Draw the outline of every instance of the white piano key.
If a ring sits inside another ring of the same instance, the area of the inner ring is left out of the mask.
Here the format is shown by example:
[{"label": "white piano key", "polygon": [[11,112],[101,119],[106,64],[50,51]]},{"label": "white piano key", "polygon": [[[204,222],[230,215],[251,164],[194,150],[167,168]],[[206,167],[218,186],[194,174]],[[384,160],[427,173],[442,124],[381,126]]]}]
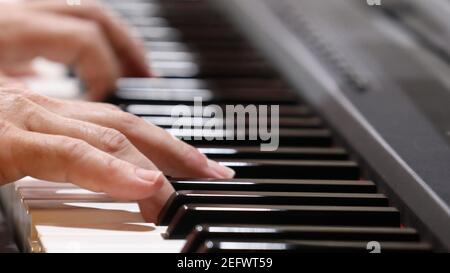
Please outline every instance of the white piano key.
[{"label": "white piano key", "polygon": [[93,192],[91,191],[79,188],[63,188],[53,187],[49,188],[41,187],[43,188],[35,187],[30,188],[22,187],[18,189],[21,198],[25,200],[71,200],[105,202],[113,202],[114,200],[106,194]]},{"label": "white piano key", "polygon": [[166,227],[156,226],[154,224],[140,223],[125,223],[121,224],[102,224],[92,225],[88,228],[59,227],[42,225],[38,225],[36,228],[38,232],[40,241],[44,251],[49,253],[56,252],[132,252],[155,253],[176,253],[180,252],[185,242],[184,240],[166,240],[160,235],[166,231]]},{"label": "white piano key", "polygon": [[16,221],[23,231],[23,239],[28,238],[32,240],[37,240],[37,233],[35,229],[36,225],[50,225],[64,227],[69,227],[88,228],[95,224],[102,224],[130,222],[144,222],[139,210],[137,203],[103,202],[78,202],[74,200],[23,200],[23,208],[18,210],[25,212],[19,215]]},{"label": "white piano key", "polygon": [[75,185],[70,183],[59,183],[46,181],[37,179],[31,177],[27,177],[13,183],[16,189],[24,187],[29,188],[77,188],[79,187]]},{"label": "white piano key", "polygon": [[64,99],[82,99],[82,93],[80,88],[80,84],[78,80],[73,78],[27,78],[26,83],[29,88],[35,92],[46,96]]}]

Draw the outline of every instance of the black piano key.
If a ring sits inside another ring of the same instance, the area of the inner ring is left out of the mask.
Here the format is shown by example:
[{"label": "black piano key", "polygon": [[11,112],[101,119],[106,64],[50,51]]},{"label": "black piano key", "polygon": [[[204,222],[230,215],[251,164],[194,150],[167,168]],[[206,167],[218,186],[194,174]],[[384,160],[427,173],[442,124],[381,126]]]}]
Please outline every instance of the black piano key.
[{"label": "black piano key", "polygon": [[174,17],[170,18],[170,22],[167,18],[152,16],[153,17],[143,16],[139,15],[127,18],[130,25],[137,27],[198,27],[218,27],[222,28],[227,27],[231,27],[231,25],[227,22],[219,20],[201,20],[205,18],[200,18],[200,20],[195,20],[195,18],[183,17]]},{"label": "black piano key", "polygon": [[[175,105],[165,104],[153,104],[148,102],[145,104],[124,104],[122,108],[126,111],[139,116],[172,116]],[[314,114],[311,111],[311,109],[303,105],[294,106],[288,105],[280,105],[279,111],[280,117],[310,117]],[[185,108],[188,109],[192,116],[200,116],[209,117],[202,113],[198,113],[194,111],[194,107],[186,105]],[[143,103],[142,101],[137,103]],[[209,106],[205,106],[206,109]]]},{"label": "black piano key", "polygon": [[147,88],[123,87],[117,90],[114,95],[117,100],[131,102],[137,101],[141,102],[145,101],[153,103],[185,104],[192,105],[197,100],[201,99],[202,103],[217,104],[267,104],[271,105],[286,104],[297,104],[297,96],[294,94],[286,91],[284,92],[270,92],[271,90],[258,90],[242,88],[227,90],[214,91],[206,89],[168,89],[147,87]]},{"label": "black piano key", "polygon": [[138,89],[157,88],[170,90],[173,89],[199,89],[222,90],[224,93],[234,89],[250,89],[252,88],[256,90],[271,90],[288,89],[284,83],[278,79],[249,78],[213,79],[215,80],[207,79],[189,79],[167,78],[122,78],[117,82],[118,89],[127,89],[134,88]]},{"label": "black piano key", "polygon": [[[245,102],[253,104],[257,104],[261,101],[265,102],[265,104],[277,104],[277,102],[288,104],[292,104],[299,105],[297,95],[286,89],[278,88],[241,87],[228,87],[200,88],[179,88],[153,87],[149,86],[145,87],[137,87],[130,86],[126,87],[119,87],[115,94],[118,99],[130,101],[139,101],[144,100],[148,101],[171,100],[178,102],[184,102],[191,103],[196,100],[193,98],[201,98],[205,102],[218,102],[222,101],[239,103],[242,104]],[[164,95],[160,93],[164,91]]]},{"label": "black piano key", "polygon": [[209,240],[219,241],[236,240],[320,240],[330,241],[328,240],[341,241],[382,241],[415,242],[419,241],[419,234],[415,229],[407,228],[369,227],[364,227],[304,226],[242,225],[199,225],[194,228],[192,232],[188,235],[186,244],[181,251],[185,253],[199,252],[199,247]]},{"label": "black piano key", "polygon": [[358,164],[352,161],[319,161],[297,160],[221,160],[219,164],[232,168],[236,173],[236,178],[275,178],[298,179],[344,179],[348,180],[355,179],[359,179],[360,173]]},{"label": "black piano key", "polygon": [[181,206],[188,204],[238,204],[261,205],[300,205],[335,206],[372,206],[380,207],[388,205],[388,199],[382,194],[366,194],[344,193],[312,193],[290,192],[272,192],[224,191],[178,191],[173,194],[161,212],[158,221],[159,225],[168,225],[175,214]]},{"label": "black piano key", "polygon": [[[167,129],[170,133],[186,142],[195,146],[252,146],[260,146],[262,143],[267,143],[258,139],[250,139],[247,129],[242,140],[236,138],[237,131],[217,130],[209,130],[187,129],[179,128],[181,129]],[[279,129],[279,146],[317,147],[330,147],[333,143],[330,131],[323,129]]]},{"label": "black piano key", "polygon": [[146,51],[150,53],[150,55],[152,51],[192,51],[201,52],[204,50],[213,50],[211,51],[220,50],[225,50],[230,51],[234,50],[249,51],[255,50],[247,44],[243,43],[229,43],[207,42],[208,41],[202,42],[190,43],[186,42],[162,41],[143,41],[144,46]]},{"label": "black piano key", "polygon": [[165,84],[152,84],[150,83],[146,86],[142,86],[145,82],[141,83],[137,82],[135,83],[128,81],[127,85],[121,82],[118,86],[117,97],[124,97],[124,99],[134,100],[138,100],[142,99],[151,100],[160,92],[165,92],[169,93],[174,97],[178,95],[182,96],[186,94],[200,96],[205,99],[216,96],[223,97],[230,97],[234,99],[238,96],[243,96],[247,97],[252,96],[257,100],[257,95],[268,96],[276,101],[276,96],[287,96],[293,99],[297,100],[298,96],[289,89],[284,87],[269,87],[271,86],[262,87],[257,84],[246,86],[220,85],[204,84],[198,83],[198,84],[187,82],[187,84],[193,85],[193,87],[185,86],[181,87],[174,83],[175,86],[169,86],[172,84],[163,85]]},{"label": "black piano key", "polygon": [[227,63],[219,62],[197,63],[191,62],[162,62],[155,61],[150,64],[150,69],[156,76],[161,77],[186,78],[193,78],[197,77],[202,78],[223,78],[246,77],[253,78],[251,77],[272,78],[276,75],[273,69],[265,63],[257,62]]},{"label": "black piano key", "polygon": [[201,52],[194,50],[167,50],[161,51],[152,50],[150,53],[149,60],[160,61],[180,61],[195,62],[199,63],[204,62],[215,62],[220,61],[225,62],[225,61],[229,62],[254,61],[262,61],[261,57],[253,51],[249,50],[243,50],[239,52],[235,52],[231,50],[210,50]]},{"label": "black piano key", "polygon": [[112,8],[121,14],[126,18],[134,16],[163,17],[170,21],[173,18],[183,17],[195,20],[217,20],[222,21],[222,17],[218,15],[218,13],[208,5],[204,3],[200,3],[189,1],[180,2],[176,1],[172,2],[166,2],[134,3],[130,3],[127,1],[123,1],[120,3],[111,3]]},{"label": "black piano key", "polygon": [[138,35],[141,39],[149,41],[214,41],[214,40],[226,43],[226,42],[241,39],[239,34],[235,32],[232,28],[226,27],[217,26],[209,27],[211,26],[191,27],[187,26],[167,27],[159,27],[151,26],[149,27],[143,26],[136,28],[138,32]]},{"label": "black piano key", "polygon": [[177,180],[172,179],[171,182],[172,186],[178,191],[185,190],[205,190],[228,191],[259,191],[282,192],[317,192],[340,193],[375,193],[377,190],[375,184],[370,181],[357,181],[335,180],[304,180],[282,179],[175,179]]},{"label": "black piano key", "polygon": [[339,226],[369,226],[400,227],[400,221],[399,211],[395,208],[389,207],[382,207],[314,206],[246,205],[228,205],[204,204],[200,205],[194,204],[190,204],[181,206],[170,223],[164,236],[172,239],[179,238],[183,238],[197,225],[205,223],[210,224],[254,224],[277,225],[316,225]]},{"label": "black piano key", "polygon": [[[190,125],[194,128],[203,128],[212,124],[216,124],[217,127],[224,129],[230,121],[237,127],[239,120],[235,117],[232,119],[214,118],[192,117],[178,117],[156,116],[144,116],[143,119],[151,123],[163,128],[171,128],[177,124]],[[293,129],[317,129],[322,128],[323,123],[320,119],[312,117],[306,118],[282,117],[278,119],[278,125],[280,128]],[[246,128],[253,128],[257,129],[259,125],[259,121],[258,118],[250,118],[247,116],[243,118]],[[270,119],[268,119],[267,125],[271,125]]]},{"label": "black piano key", "polygon": [[143,41],[145,49],[149,52],[152,52],[152,50],[161,51],[195,50],[199,51],[204,50],[240,50],[246,51],[250,50],[254,50],[251,46],[243,41],[236,41],[225,43],[221,43],[218,41],[204,41],[188,42],[166,41]]},{"label": "black piano key", "polygon": [[[113,3],[119,12],[135,20],[135,27],[140,30],[141,36],[147,39],[146,44],[151,47],[150,51],[155,52],[155,47],[166,50],[150,59],[152,69],[156,75],[184,79],[191,77],[214,78],[213,81],[238,77],[249,78],[263,77],[272,80],[277,80],[275,72],[255,54],[252,47],[233,30],[232,26],[218,13],[207,5],[208,1],[196,0],[192,1],[180,0],[135,0],[126,4],[118,0],[106,0]],[[315,227],[314,233],[311,229],[309,235],[299,238],[274,238],[268,237],[248,239],[222,237],[208,229],[207,235],[216,235],[203,239],[198,245],[201,252],[244,251],[254,252],[255,245],[259,251],[282,251],[286,250],[301,251],[323,251],[330,248],[336,251],[364,251],[365,242],[354,238],[349,242],[348,233],[341,230],[346,227],[333,227],[342,229],[338,232],[328,232],[316,233],[321,228],[333,228],[325,226]],[[226,153],[213,153],[222,164],[232,164],[240,168],[239,175],[245,177],[249,176],[252,171],[256,171],[258,177],[269,170],[261,170],[263,165],[267,166],[274,171],[285,173],[287,178],[294,174],[293,165],[279,159],[292,159],[297,161],[307,159],[325,160],[330,161],[329,157],[320,157],[321,152],[305,151],[301,154],[295,154],[296,158],[286,157],[294,154],[287,151],[287,147],[282,147],[280,151],[261,153],[254,152],[257,147],[242,146],[237,148],[246,148],[252,150],[240,151],[238,159]],[[259,189],[266,187],[287,188],[296,189],[305,188],[312,191],[327,189],[338,192],[344,189],[359,191],[369,190],[375,193],[376,189],[372,182],[364,181],[321,181],[317,180],[301,183],[297,180],[266,179],[263,184],[261,179],[250,179],[258,183],[245,184],[245,187],[253,187],[252,190]],[[178,195],[179,204],[175,208],[185,204],[192,203],[200,197],[193,194],[200,194],[201,203],[205,204],[213,199],[220,203],[229,204],[230,200],[245,202],[249,200],[249,196],[235,195],[243,185],[228,184],[231,181],[204,181],[196,180],[203,183],[199,184],[194,181],[176,181],[172,182],[176,188],[191,187],[229,187],[229,195],[223,192],[214,194],[211,190],[207,193],[196,190],[192,192],[180,191]],[[235,100],[229,98],[235,94],[225,88],[210,89],[216,97],[212,100],[204,100],[211,103],[240,103],[247,101],[254,104],[255,98],[255,89],[246,89],[239,85],[240,89],[234,88],[235,93],[244,93]],[[261,88],[256,96],[260,103],[294,104],[299,99],[289,96],[284,88],[277,89]],[[131,103],[142,104],[159,104],[164,107],[170,104],[193,103],[178,96],[169,97],[166,92],[166,99],[158,101],[150,97],[136,97],[131,99],[115,100],[123,105]],[[430,249],[429,245],[420,243],[407,245],[392,239],[386,246],[380,236],[377,240],[382,242],[387,251],[407,250],[412,251],[426,251]],[[285,196],[283,201],[281,197],[282,191],[275,191],[268,193],[259,193],[259,198],[279,204],[276,202],[299,205],[292,199],[306,193],[288,193],[295,196]],[[165,108],[161,116],[153,109],[148,111],[144,116],[154,116],[155,123],[162,122],[166,124],[159,124],[168,128],[172,127],[167,119],[171,114]],[[206,142],[202,140],[191,143],[198,147],[204,143],[206,149],[215,147],[223,149],[234,147],[237,143]],[[303,196],[303,200],[317,200],[325,194],[329,198],[345,197],[349,190],[341,194],[335,194],[319,192],[308,196]],[[284,128],[322,128],[311,124],[293,124],[285,123]],[[231,55],[223,53],[216,54],[221,51],[238,51],[244,55],[237,57],[235,53]],[[282,99],[261,98],[268,91]],[[302,213],[308,221],[318,221],[312,214]],[[355,220],[346,215],[339,221],[347,223]],[[314,235],[321,238],[322,244],[317,244],[311,239]],[[311,144],[312,146],[323,147],[332,145],[331,136],[328,145]],[[344,237],[336,241],[333,236],[339,233]],[[292,139],[287,137],[281,145],[287,145]],[[392,220],[397,217],[391,215],[391,222],[393,227],[398,220]],[[331,214],[331,221],[337,221],[338,216]],[[364,225],[374,220],[368,218],[360,221],[366,221]],[[307,115],[302,112],[300,116],[312,116],[308,109]],[[168,49],[179,52],[168,55]],[[348,160],[348,156],[344,158],[336,158],[331,160]],[[354,175],[355,179],[360,175],[357,169]],[[257,208],[259,219],[264,218]],[[257,247],[261,244],[266,245],[267,249]],[[324,150],[328,149],[315,147],[311,149]],[[330,172],[321,169],[314,172]],[[345,206],[342,202],[333,206]],[[284,250],[276,248],[284,244]],[[327,203],[332,199],[321,199]],[[244,181],[248,179],[236,179],[235,181]],[[270,163],[266,159],[276,159]],[[369,205],[364,203],[364,211]],[[190,206],[203,206],[198,203]],[[293,105],[294,108],[301,107],[305,106]],[[257,145],[256,141],[248,145]],[[260,162],[254,159],[265,159]],[[375,207],[381,204],[370,204]],[[320,224],[328,225],[328,222],[323,224],[321,219]],[[215,146],[220,143],[225,146]],[[359,218],[354,214],[352,218]],[[288,216],[282,216],[283,220]],[[194,182],[187,184],[183,182]],[[355,206],[360,204],[350,204]],[[303,230],[303,235],[307,232]],[[371,235],[369,231],[366,235]],[[285,183],[289,181],[294,183]]]},{"label": "black piano key", "polygon": [[[360,242],[350,241],[325,241],[303,240],[264,240],[243,242],[238,240],[222,241],[209,240],[200,246],[199,253],[292,253],[290,252],[299,253],[370,253],[371,249],[368,249],[368,242],[364,241]],[[381,253],[424,253],[431,252],[432,248],[430,244],[421,242],[379,242],[381,247]]]},{"label": "black piano key", "polygon": [[154,17],[140,16],[132,16],[134,17],[127,18],[128,23],[132,26],[136,28],[136,29],[140,27],[170,27],[171,25],[169,21],[166,18],[162,17],[158,17],[152,16]]},{"label": "black piano key", "polygon": [[214,147],[198,147],[198,150],[206,155],[210,158],[219,161],[225,159],[263,159],[294,160],[349,160],[349,155],[343,148],[312,148],[304,147],[306,148],[292,147],[280,147],[275,151],[263,151],[258,147],[223,147],[218,146]]}]

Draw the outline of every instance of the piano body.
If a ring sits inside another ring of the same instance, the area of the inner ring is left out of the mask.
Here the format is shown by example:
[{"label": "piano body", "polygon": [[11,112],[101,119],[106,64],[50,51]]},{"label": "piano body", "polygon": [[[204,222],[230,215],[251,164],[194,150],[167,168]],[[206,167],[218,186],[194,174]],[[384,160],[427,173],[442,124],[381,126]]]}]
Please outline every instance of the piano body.
[{"label": "piano body", "polygon": [[233,180],[212,180],[192,178],[171,179],[176,192],[160,215],[159,223],[143,223],[136,203],[118,202],[104,195],[83,190],[69,184],[57,184],[28,178],[1,189],[3,210],[21,250],[29,252],[361,252],[370,252],[374,243],[382,252],[413,252],[450,251],[450,13],[449,2],[410,0],[382,1],[380,6],[372,6],[361,0],[133,0],[129,1],[109,0],[104,2],[123,15],[138,31],[150,51],[149,65],[158,77],[150,79],[121,79],[112,102],[131,112],[170,130],[175,120],[170,116],[172,108],[179,104],[194,106],[194,97],[201,97],[205,103],[224,105],[231,104],[280,105],[280,148],[275,151],[261,151],[258,141],[209,141],[194,139],[188,141],[214,159],[237,170]]}]

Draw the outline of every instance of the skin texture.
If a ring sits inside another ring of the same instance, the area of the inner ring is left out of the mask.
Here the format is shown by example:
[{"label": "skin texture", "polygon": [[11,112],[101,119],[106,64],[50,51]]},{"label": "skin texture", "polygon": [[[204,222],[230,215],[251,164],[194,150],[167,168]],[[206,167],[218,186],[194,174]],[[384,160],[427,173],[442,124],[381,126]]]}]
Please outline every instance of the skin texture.
[{"label": "skin texture", "polygon": [[[62,100],[42,96],[33,92],[20,83],[0,73],[0,151],[0,186],[28,176],[56,182],[69,182],[96,192],[104,192],[117,199],[138,201],[145,220],[154,222],[160,210],[174,190],[165,176],[227,178],[233,177],[234,171],[208,159],[195,148],[173,137],[162,129],[123,111],[112,105],[102,103]],[[120,19],[93,1],[84,0],[82,6],[76,7],[67,6],[66,1],[53,0],[36,0],[17,5],[0,4],[0,71],[9,75],[32,73],[27,64],[38,56],[73,66],[86,84],[91,99],[99,100],[105,97],[112,88],[117,78],[122,75],[133,76],[150,76],[140,44],[134,40]]]},{"label": "skin texture", "polygon": [[61,100],[42,96],[28,90],[19,83],[4,78],[0,80],[0,153],[0,186],[28,176],[56,182],[68,182],[93,191],[106,193],[115,198],[122,200],[138,200],[143,216],[147,221],[154,222],[160,210],[173,191],[164,174],[177,177],[197,177],[232,178],[235,172],[208,159],[195,148],[173,137],[165,131],[137,117],[124,112],[112,105],[100,103]]}]

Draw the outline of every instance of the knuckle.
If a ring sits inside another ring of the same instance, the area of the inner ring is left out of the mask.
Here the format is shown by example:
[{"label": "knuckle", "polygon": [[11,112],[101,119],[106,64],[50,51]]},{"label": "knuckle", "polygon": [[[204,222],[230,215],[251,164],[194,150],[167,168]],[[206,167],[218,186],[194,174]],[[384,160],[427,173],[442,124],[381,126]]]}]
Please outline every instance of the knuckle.
[{"label": "knuckle", "polygon": [[123,169],[123,162],[120,160],[112,156],[105,159],[105,166],[107,173],[108,173],[114,176]]},{"label": "knuckle", "polygon": [[27,90],[25,90],[23,94],[29,101],[34,102],[40,105],[58,106],[60,103],[56,100],[52,98]]},{"label": "knuckle", "polygon": [[25,96],[24,94],[18,93],[2,92],[0,95],[1,96],[0,101],[0,112],[4,118],[13,120],[17,120],[22,118],[26,118],[30,116],[36,112],[36,105]]},{"label": "knuckle", "polygon": [[64,156],[65,157],[69,160],[79,160],[85,156],[89,151],[89,145],[84,141],[76,139],[70,140],[68,140],[68,139],[64,137],[59,139],[60,143],[56,144],[60,147],[62,147],[62,151]]},{"label": "knuckle", "polygon": [[11,105],[18,106],[20,107],[21,106],[29,104],[30,102],[27,97],[23,94],[19,93],[11,93],[9,96],[11,103]]},{"label": "knuckle", "polygon": [[104,128],[101,134],[101,139],[105,150],[109,153],[114,153],[119,152],[129,147],[130,143],[125,135],[118,131],[114,129],[110,128]]}]

